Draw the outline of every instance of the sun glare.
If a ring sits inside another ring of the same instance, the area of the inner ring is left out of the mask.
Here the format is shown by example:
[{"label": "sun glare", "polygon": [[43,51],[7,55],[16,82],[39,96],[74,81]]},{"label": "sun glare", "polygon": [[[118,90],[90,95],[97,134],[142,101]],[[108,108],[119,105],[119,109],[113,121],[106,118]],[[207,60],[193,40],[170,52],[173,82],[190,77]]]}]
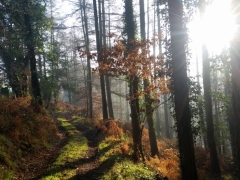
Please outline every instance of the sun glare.
[{"label": "sun glare", "polygon": [[190,25],[190,33],[192,33],[192,37],[200,43],[202,44],[206,44],[206,45],[210,52],[214,53],[220,53],[220,52],[224,47],[228,46],[230,40],[233,36],[235,29],[234,24],[234,20],[230,7],[230,0],[214,0],[211,4],[207,6],[204,14],[202,17],[196,18],[197,20]]}]

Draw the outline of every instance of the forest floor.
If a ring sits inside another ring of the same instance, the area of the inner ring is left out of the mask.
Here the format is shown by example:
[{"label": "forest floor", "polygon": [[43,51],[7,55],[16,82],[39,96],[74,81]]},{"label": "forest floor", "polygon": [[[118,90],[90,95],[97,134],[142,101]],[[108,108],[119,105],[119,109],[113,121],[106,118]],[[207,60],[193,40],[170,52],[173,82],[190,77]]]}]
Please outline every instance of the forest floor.
[{"label": "forest floor", "polygon": [[[53,145],[53,148],[47,149],[43,149],[42,151],[31,154],[25,158],[25,160],[21,166],[18,170],[18,174],[16,179],[28,180],[29,179],[83,179],[97,179],[104,172],[100,169],[97,157],[98,151],[98,141],[96,137],[96,129],[90,128],[86,126],[81,125],[74,121],[74,117],[71,113],[67,113],[60,112],[51,115],[53,119],[58,122],[58,131],[59,141]],[[79,143],[79,147],[72,148],[76,145],[71,145],[76,139]],[[72,153],[76,157],[70,157]],[[58,121],[62,121],[66,124],[60,124],[62,123]],[[80,152],[73,152],[74,151],[82,151]],[[70,149],[72,152],[68,152]]]},{"label": "forest floor", "polygon": [[[108,129],[103,130],[106,126],[101,130],[108,132],[106,134],[112,135],[105,138],[104,134],[97,134],[98,130],[93,122],[88,120],[84,117],[79,116],[75,113],[67,111],[59,111],[50,114],[53,120],[57,122],[59,140],[49,148],[45,148],[34,153],[30,153],[23,161],[15,174],[14,179],[23,180],[60,180],[65,179],[76,180],[113,179],[159,179],[157,180],[166,179],[174,180],[180,179],[180,172],[177,155],[178,153],[176,147],[172,141],[164,140],[158,142],[161,158],[150,158],[148,154],[149,150],[145,151],[147,158],[146,164],[140,163],[135,165],[131,160],[131,144],[128,136],[124,135],[118,136],[117,132],[122,133],[122,129],[117,127],[118,126],[115,121],[108,124]],[[197,163],[201,167],[206,166],[205,163],[209,161],[204,151],[197,151],[198,158]],[[208,173],[208,168],[197,169],[200,176],[199,180],[213,180]],[[148,149],[149,144],[148,133],[144,131],[143,139],[144,148]],[[225,175],[223,179],[228,180],[232,179],[230,175]]]},{"label": "forest floor", "polygon": [[[143,129],[142,136],[142,144],[146,161],[134,164],[132,160],[133,149],[131,123],[118,120],[109,120],[103,121],[101,117],[90,120],[83,116],[85,113],[84,109],[73,107],[63,102],[49,108],[48,113],[44,110],[31,104],[31,98],[19,98],[15,100],[4,98],[0,100],[0,112],[3,114],[0,117],[0,180],[12,180],[16,179],[21,180],[58,180],[67,179],[90,180],[99,179],[103,180],[116,179],[123,179],[133,180],[137,179],[156,180],[166,179],[173,180],[181,179],[181,172],[179,166],[179,154],[176,140],[172,140],[164,138],[160,138],[157,142],[159,153],[159,157],[151,157],[149,141],[149,133],[147,129]],[[199,178],[199,180],[217,180],[211,175],[210,168],[210,155],[203,147],[195,147],[196,162]],[[219,159],[224,180],[233,180],[232,173],[231,156],[220,155]]]},{"label": "forest floor", "polygon": [[51,117],[58,123],[58,132],[59,140],[48,149],[46,148],[34,153],[35,154],[29,153],[28,155],[21,164],[21,167],[17,168],[17,172],[14,176],[14,179],[23,180],[60,180],[64,179],[75,180],[113,179],[160,179],[161,175],[157,175],[152,170],[146,167],[143,163],[135,164],[131,161],[131,149],[129,145],[129,137],[123,137],[119,139],[118,132],[122,133],[122,130],[118,128],[115,122],[110,122],[108,134],[116,134],[112,136],[106,137],[101,133],[97,134],[98,129],[92,121],[88,121],[85,117],[81,117],[71,112],[61,111],[56,113],[52,113]]}]

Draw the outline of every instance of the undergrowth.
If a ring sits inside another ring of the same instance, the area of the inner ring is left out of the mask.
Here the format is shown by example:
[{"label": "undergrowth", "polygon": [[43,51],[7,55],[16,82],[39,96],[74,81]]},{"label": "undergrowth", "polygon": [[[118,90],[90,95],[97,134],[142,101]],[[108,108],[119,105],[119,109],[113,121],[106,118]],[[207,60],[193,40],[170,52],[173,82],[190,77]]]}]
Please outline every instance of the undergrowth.
[{"label": "undergrowth", "polygon": [[[142,143],[146,161],[135,165],[132,160],[132,132],[130,123],[117,120],[111,120],[103,121],[96,118],[92,120],[86,118],[84,107],[82,110],[76,107],[60,102],[59,104],[50,107],[50,112],[58,116],[57,120],[60,126],[66,130],[68,138],[68,142],[61,150],[58,157],[53,164],[39,179],[47,180],[54,179],[71,179],[77,175],[77,167],[82,159],[85,155],[88,148],[87,138],[82,135],[81,130],[82,127],[96,130],[99,144],[98,149],[98,155],[99,165],[104,172],[99,179],[106,180],[121,180],[130,179],[128,180],[143,179],[147,180],[156,179],[163,179],[176,180],[181,179],[181,174],[179,166],[179,154],[176,142],[168,139],[162,139],[157,141],[159,152],[159,157],[150,157],[150,147],[149,143],[148,130],[144,129],[142,135]],[[0,179],[14,179],[14,170],[18,168],[20,162],[23,161],[25,156],[32,151],[36,151],[41,148],[49,148],[53,142],[57,140],[57,131],[55,123],[49,117],[45,111],[40,107],[34,105],[29,97],[25,98],[11,99],[0,97]],[[199,179],[208,180],[212,179],[209,170],[210,168],[209,153],[202,148],[196,147],[195,149],[197,170],[198,170]],[[231,180],[232,178],[229,167],[231,162],[228,157],[221,156],[220,161],[224,179]]]},{"label": "undergrowth", "polygon": [[0,172],[0,179],[14,179],[14,170],[17,169],[21,161],[24,161],[24,157],[30,153],[41,149],[50,147],[52,143],[57,140],[57,129],[55,124],[49,117],[45,111],[39,106],[35,104],[31,101],[30,97],[13,99],[8,98],[0,96]]},{"label": "undergrowth", "polygon": [[101,179],[105,180],[106,179],[133,179],[158,179],[156,178],[163,179],[166,177],[172,180],[179,180],[180,176],[178,153],[179,152],[175,149],[176,145],[173,141],[167,140],[158,141],[158,145],[160,152],[160,158],[157,157],[153,158],[150,157],[150,149],[148,135],[148,131],[144,128],[143,135],[143,146],[145,154],[147,158],[145,163],[134,164],[132,161],[132,154],[133,152],[132,147],[131,130],[128,123],[125,124],[122,122],[110,120],[111,121],[101,122],[99,126],[99,129],[101,133],[99,147],[99,161],[102,162],[106,161],[110,159],[114,162],[111,167],[106,167],[110,169],[103,175]]},{"label": "undergrowth", "polygon": [[[132,144],[131,127],[130,123],[125,123],[121,121],[109,120],[111,121],[100,122],[98,127],[101,133],[99,147],[99,161],[102,162],[109,161],[109,158],[116,163],[111,163],[112,167],[106,167],[110,169],[102,177],[103,180],[112,179],[158,179],[162,179],[177,180],[181,179],[181,171],[179,165],[179,153],[176,141],[168,139],[163,138],[158,140],[157,143],[159,152],[159,156],[153,157],[150,156],[150,148],[148,130],[144,128],[142,135],[142,143],[144,152],[146,159],[145,165],[144,163],[137,164],[133,164],[131,156],[133,152],[132,148]],[[210,156],[208,152],[202,148],[196,146],[195,150],[196,160],[196,164],[198,172],[198,176],[200,180],[212,180],[215,178],[211,176],[210,167]],[[224,157],[223,155],[219,157],[221,165],[221,170],[223,174],[223,179],[229,180],[233,180],[233,179],[230,173],[231,168],[229,157]]]}]

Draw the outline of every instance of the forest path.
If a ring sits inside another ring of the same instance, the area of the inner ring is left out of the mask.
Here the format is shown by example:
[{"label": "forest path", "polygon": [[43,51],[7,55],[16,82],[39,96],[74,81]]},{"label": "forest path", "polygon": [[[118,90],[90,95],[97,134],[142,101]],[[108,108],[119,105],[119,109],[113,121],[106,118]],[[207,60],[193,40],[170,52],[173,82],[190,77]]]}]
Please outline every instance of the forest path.
[{"label": "forest path", "polygon": [[58,134],[60,138],[58,142],[50,149],[46,149],[41,152],[29,155],[25,160],[21,167],[18,171],[17,179],[21,180],[36,179],[76,179],[80,180],[99,179],[103,174],[103,166],[100,167],[98,160],[98,141],[96,137],[96,129],[88,127],[79,121],[79,116],[78,118],[74,117],[72,113],[68,112],[60,112],[52,114],[52,118],[58,122],[59,126],[58,130]]}]

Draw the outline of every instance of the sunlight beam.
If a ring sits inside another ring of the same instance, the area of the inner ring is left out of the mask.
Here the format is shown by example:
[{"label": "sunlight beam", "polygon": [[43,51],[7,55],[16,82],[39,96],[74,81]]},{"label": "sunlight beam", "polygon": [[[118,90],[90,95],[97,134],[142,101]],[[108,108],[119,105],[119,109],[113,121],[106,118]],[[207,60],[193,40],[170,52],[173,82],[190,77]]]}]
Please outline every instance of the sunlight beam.
[{"label": "sunlight beam", "polygon": [[207,6],[204,14],[201,18],[199,14],[198,16],[200,17],[195,18],[195,19],[191,24],[189,28],[190,32],[190,36],[201,44],[206,44],[207,47],[210,53],[217,54],[219,54],[224,47],[228,47],[230,41],[234,34],[236,30],[236,28],[234,24],[234,18],[230,8],[231,2],[230,0],[213,0],[212,3]]}]

